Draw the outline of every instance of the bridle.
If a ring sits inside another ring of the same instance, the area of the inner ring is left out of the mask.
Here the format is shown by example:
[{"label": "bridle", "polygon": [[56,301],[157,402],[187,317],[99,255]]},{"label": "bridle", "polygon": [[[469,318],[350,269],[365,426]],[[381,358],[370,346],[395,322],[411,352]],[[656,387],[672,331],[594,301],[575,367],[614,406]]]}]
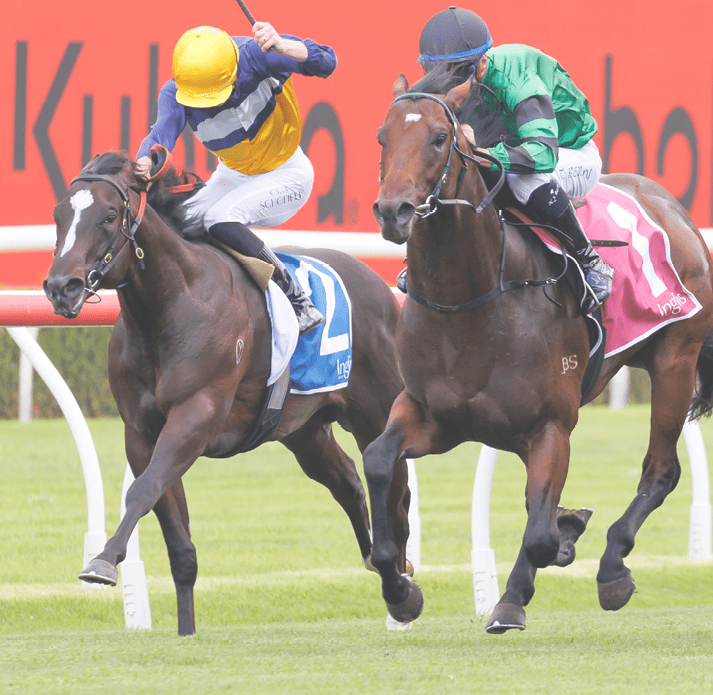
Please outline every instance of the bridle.
[{"label": "bridle", "polygon": [[[92,294],[96,295],[100,283],[118,259],[121,253],[129,244],[125,244],[115,253],[116,248],[122,236],[128,240],[133,248],[142,271],[144,267],[143,261],[144,253],[135,240],[135,234],[142,221],[146,206],[146,191],[140,191],[140,202],[138,210],[132,225],[130,219],[131,207],[128,189],[124,189],[109,175],[89,173],[81,173],[73,179],[70,185],[80,181],[101,181],[109,184],[118,192],[124,203],[124,208],[121,225],[108,250],[94,269],[90,270],[85,279],[85,290]],[[116,289],[128,284],[128,280]]]},{"label": "bridle", "polygon": [[[448,156],[443,171],[434,188],[423,204],[416,207],[416,216],[422,219],[436,213],[440,205],[467,205],[474,209],[476,214],[480,214],[493,200],[504,184],[505,178],[505,171],[501,162],[487,153],[477,153],[500,168],[500,174],[499,179],[491,191],[486,195],[477,208],[468,201],[457,197],[468,168],[468,161],[479,165],[478,160],[461,150],[457,142],[457,120],[448,105],[442,100],[433,94],[425,92],[408,92],[398,96],[393,100],[392,105],[400,101],[408,99],[428,99],[437,103],[443,108],[451,126],[451,135]],[[456,186],[455,199],[444,199],[440,197],[442,188],[448,177],[454,150],[460,157],[463,165],[460,172]]]},{"label": "bridle", "polygon": [[[416,206],[415,215],[421,220],[435,213],[444,205],[466,205],[473,209],[476,214],[480,214],[493,200],[504,184],[505,178],[505,171],[501,162],[487,153],[478,152],[478,156],[495,164],[500,168],[500,175],[496,184],[486,195],[477,207],[467,200],[457,198],[468,166],[467,161],[480,165],[478,160],[462,151],[457,144],[457,121],[451,110],[445,102],[433,94],[424,92],[408,92],[398,96],[392,101],[392,105],[406,99],[428,99],[437,103],[443,108],[451,125],[451,136],[448,156],[443,171],[432,192],[421,205]],[[506,251],[505,222],[501,212],[497,210],[502,233],[502,250],[497,285],[484,295],[465,303],[457,305],[444,305],[433,302],[417,294],[410,286],[407,273],[404,279],[405,288],[408,295],[418,303],[440,312],[451,313],[472,310],[487,303],[508,290],[533,286],[543,286],[543,292],[547,285],[557,284],[567,271],[567,256],[563,248],[564,269],[560,276],[543,280],[516,280],[504,281]],[[440,198],[441,190],[447,179],[454,150],[460,157],[463,165],[456,185],[455,198],[449,199]],[[547,299],[561,307],[557,302],[545,292]]]}]

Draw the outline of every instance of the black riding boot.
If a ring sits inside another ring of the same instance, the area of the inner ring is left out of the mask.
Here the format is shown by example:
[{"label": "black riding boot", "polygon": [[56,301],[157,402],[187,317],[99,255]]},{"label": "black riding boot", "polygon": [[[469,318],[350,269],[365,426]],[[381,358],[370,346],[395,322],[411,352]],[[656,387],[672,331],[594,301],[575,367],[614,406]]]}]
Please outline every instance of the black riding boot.
[{"label": "black riding boot", "polygon": [[325,319],[302,289],[294,280],[288,270],[272,251],[244,224],[238,222],[217,223],[210,227],[209,232],[215,239],[244,255],[257,258],[273,265],[275,269],[272,278],[289,299],[297,316],[300,334],[305,333],[323,323]]},{"label": "black riding boot", "polygon": [[586,315],[602,304],[611,294],[614,271],[602,259],[592,246],[584,231],[573,206],[566,193],[555,182],[540,187],[532,193],[528,202],[528,208],[531,212],[535,221],[556,228],[552,230],[563,241],[582,269],[591,292],[586,295],[583,301],[582,310]]},{"label": "black riding boot", "polygon": [[583,270],[587,283],[592,290],[594,297],[590,296],[584,299],[583,308],[584,313],[590,313],[610,297],[612,291],[613,269],[605,263],[594,249],[586,236],[571,201],[567,208],[555,224],[564,234],[572,239],[573,255]]}]

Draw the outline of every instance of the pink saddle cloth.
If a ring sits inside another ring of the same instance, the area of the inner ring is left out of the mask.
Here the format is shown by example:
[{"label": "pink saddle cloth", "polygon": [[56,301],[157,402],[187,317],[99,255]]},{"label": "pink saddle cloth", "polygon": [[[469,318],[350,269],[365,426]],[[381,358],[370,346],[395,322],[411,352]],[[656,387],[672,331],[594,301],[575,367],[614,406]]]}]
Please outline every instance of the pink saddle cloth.
[{"label": "pink saddle cloth", "polygon": [[[672,322],[683,320],[696,314],[701,308],[699,301],[683,284],[671,260],[669,238],[665,231],[653,222],[633,197],[606,184],[598,183],[576,211],[589,240],[622,241],[628,245],[612,247],[601,246],[596,249],[605,262],[614,269],[613,292],[601,310],[607,338],[606,357],[621,352]],[[540,234],[549,247],[553,247],[552,241]]]}]

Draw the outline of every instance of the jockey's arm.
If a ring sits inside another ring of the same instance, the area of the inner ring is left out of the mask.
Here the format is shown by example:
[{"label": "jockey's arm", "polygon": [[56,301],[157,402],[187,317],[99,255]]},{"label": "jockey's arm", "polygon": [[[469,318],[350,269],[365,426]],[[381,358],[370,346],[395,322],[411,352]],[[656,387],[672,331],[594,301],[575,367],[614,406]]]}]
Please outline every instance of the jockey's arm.
[{"label": "jockey's arm", "polygon": [[254,39],[258,44],[263,52],[267,52],[272,49],[275,53],[289,57],[301,63],[306,61],[308,57],[308,50],[303,42],[280,36],[271,24],[267,22],[256,22],[253,28]]}]

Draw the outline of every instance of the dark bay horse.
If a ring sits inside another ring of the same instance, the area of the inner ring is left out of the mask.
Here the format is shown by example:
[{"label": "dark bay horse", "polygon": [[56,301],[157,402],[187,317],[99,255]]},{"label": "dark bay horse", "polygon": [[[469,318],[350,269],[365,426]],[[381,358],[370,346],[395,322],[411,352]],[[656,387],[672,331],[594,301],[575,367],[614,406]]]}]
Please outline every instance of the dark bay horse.
[{"label": "dark bay horse", "polygon": [[[178,631],[182,636],[195,633],[193,590],[197,573],[196,552],[190,537],[188,511],[181,477],[200,456],[225,457],[244,441],[258,415],[270,372],[271,331],[264,293],[236,261],[210,243],[184,239],[174,230],[184,228],[200,237],[201,226],[188,224],[177,196],[169,194],[172,171],[150,187],[146,204],[147,181],[136,175],[134,163],[122,153],[108,152],[93,159],[72,183],[65,198],[56,206],[57,248],[44,287],[56,313],[71,319],[78,315],[86,298],[99,287],[117,289],[121,311],[109,343],[109,375],[111,388],[125,426],[126,457],[136,478],[126,496],[126,513],[113,537],[80,575],[84,580],[113,585],[117,580],[117,564],[124,560],[128,538],[139,519],[153,509],[164,534],[177,595]],[[391,405],[402,387],[396,364],[394,337],[399,308],[390,288],[370,268],[344,253],[323,249],[300,250],[330,265],[342,277],[352,303],[352,365],[347,387],[322,393],[288,396],[282,417],[270,440],[279,440],[293,453],[306,475],[326,486],[350,518],[363,559],[369,557],[371,543],[365,493],[353,462],[336,442],[331,428],[334,421],[353,433],[361,452],[383,431]],[[408,494],[406,464],[400,472],[401,491],[394,503],[394,525],[407,529]]]},{"label": "dark bay horse", "polygon": [[[409,294],[402,309],[397,331],[397,357],[405,387],[392,408],[385,431],[365,451],[364,462],[371,504],[373,535],[372,562],[382,577],[382,592],[392,617],[403,622],[415,619],[422,610],[423,593],[401,566],[400,539],[394,532],[386,507],[395,464],[403,459],[443,453],[468,440],[518,454],[527,468],[526,505],[528,516],[521,548],[505,590],[485,629],[494,633],[525,626],[525,608],[533,595],[536,570],[554,563],[566,540],[557,523],[557,509],[569,466],[571,433],[578,420],[583,375],[589,359],[589,336],[577,299],[563,283],[510,288],[510,281],[556,279],[562,271],[562,258],[549,253],[532,232],[500,224],[494,205],[481,205],[489,194],[477,165],[466,166],[469,147],[453,113],[469,90],[469,84],[428,92],[418,83],[410,93],[403,74],[394,84],[394,100],[377,135],[382,148],[380,192],[373,208],[385,239],[407,246]],[[675,448],[690,408],[698,376],[698,388],[691,412],[696,416],[710,413],[713,387],[713,287],[710,252],[682,205],[656,183],[635,175],[604,176],[606,183],[635,197],[649,217],[669,234],[671,259],[683,283],[702,305],[698,312],[686,320],[671,322],[630,348],[605,358],[598,380],[585,401],[593,400],[623,365],[646,369],[651,379],[651,430],[638,491],[625,513],[610,527],[597,578],[600,602],[604,609],[617,610],[627,603],[635,587],[624,559],[633,548],[636,531],[676,486],[681,472]]]}]

